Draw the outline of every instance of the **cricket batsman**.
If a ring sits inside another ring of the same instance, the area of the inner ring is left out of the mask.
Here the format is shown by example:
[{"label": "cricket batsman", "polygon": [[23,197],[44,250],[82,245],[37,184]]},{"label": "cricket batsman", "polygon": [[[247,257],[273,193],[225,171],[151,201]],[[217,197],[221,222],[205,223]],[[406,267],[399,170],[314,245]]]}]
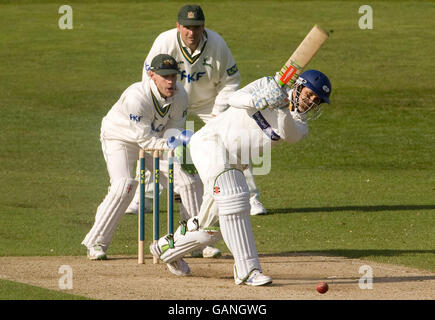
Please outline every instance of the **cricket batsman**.
[{"label": "cricket batsman", "polygon": [[[322,103],[330,103],[331,84],[327,76],[316,70],[309,70],[302,73],[297,79],[293,89],[284,89],[277,84],[278,77],[263,77],[232,94],[229,100],[230,108],[209,122],[191,137],[188,147],[194,164],[204,185],[204,195],[199,216],[192,218],[178,228],[172,239],[169,234],[150,246],[152,254],[167,263],[176,261],[192,250],[198,247],[211,244],[222,237],[234,258],[234,283],[255,286],[266,285],[272,283],[272,278],[263,274],[256,247],[250,220],[249,189],[245,178],[241,170],[245,164],[242,157],[253,149],[260,150],[285,142],[294,144],[306,137],[308,133],[308,120],[318,118],[322,109]],[[182,266],[183,270],[178,270],[180,274],[187,275],[191,270],[185,262]],[[241,143],[239,141],[248,141],[248,145]]]}]

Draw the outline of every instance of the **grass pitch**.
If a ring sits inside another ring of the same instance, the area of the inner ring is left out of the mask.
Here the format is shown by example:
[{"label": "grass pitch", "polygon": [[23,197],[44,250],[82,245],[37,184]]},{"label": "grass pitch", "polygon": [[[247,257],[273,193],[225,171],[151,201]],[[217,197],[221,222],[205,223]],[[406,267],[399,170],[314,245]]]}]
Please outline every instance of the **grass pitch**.
[{"label": "grass pitch", "polygon": [[[331,32],[331,36],[308,67],[321,70],[330,77],[333,87],[332,102],[320,119],[310,124],[310,134],[306,140],[296,145],[280,145],[272,151],[271,174],[255,178],[270,214],[251,218],[259,253],[322,252],[435,270],[434,237],[435,215],[435,147],[434,50],[432,20],[435,7],[434,2],[373,2],[373,30],[361,30],[358,26],[358,2],[205,1],[200,3],[205,11],[208,27],[222,34],[232,51],[241,72],[243,85],[262,76],[275,74],[313,25],[318,24]],[[96,209],[107,192],[108,178],[99,142],[100,121],[128,85],[141,79],[143,61],[157,34],[174,26],[181,2],[70,2],[73,9],[73,30],[60,30],[58,24],[60,3],[55,1],[2,1],[0,5],[0,26],[1,34],[0,113],[2,128],[0,135],[0,256],[67,255],[86,255],[80,243],[92,225]],[[136,216],[125,216],[121,223],[108,254],[136,254]],[[151,217],[147,215],[147,235],[151,235]],[[228,251],[222,242],[219,248]]]}]

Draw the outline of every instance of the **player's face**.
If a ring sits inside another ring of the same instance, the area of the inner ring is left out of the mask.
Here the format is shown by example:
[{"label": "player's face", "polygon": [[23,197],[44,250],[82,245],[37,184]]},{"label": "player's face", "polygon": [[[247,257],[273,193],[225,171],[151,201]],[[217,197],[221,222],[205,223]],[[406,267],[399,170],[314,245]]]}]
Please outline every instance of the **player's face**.
[{"label": "player's face", "polygon": [[159,75],[156,73],[151,71],[150,74],[151,79],[153,80],[156,85],[156,86],[160,93],[164,98],[172,97],[175,92],[176,88],[177,74],[166,75],[164,76]]},{"label": "player's face", "polygon": [[202,35],[204,31],[204,25],[196,26],[184,26],[177,23],[177,29],[180,34],[182,40],[191,50],[195,50],[198,46],[200,42]]},{"label": "player's face", "polygon": [[301,91],[299,97],[298,110],[301,114],[320,104],[321,102],[321,98],[316,95],[318,94],[315,93],[310,89],[306,87],[303,87]]}]

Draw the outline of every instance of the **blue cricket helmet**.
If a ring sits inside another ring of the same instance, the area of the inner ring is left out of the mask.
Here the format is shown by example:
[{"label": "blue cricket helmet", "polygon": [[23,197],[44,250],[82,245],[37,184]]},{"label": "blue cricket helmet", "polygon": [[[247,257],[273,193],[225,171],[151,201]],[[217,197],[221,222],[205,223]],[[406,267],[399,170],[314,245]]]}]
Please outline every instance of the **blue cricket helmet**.
[{"label": "blue cricket helmet", "polygon": [[307,70],[300,75],[298,80],[301,84],[310,89],[314,92],[321,98],[322,102],[330,103],[329,99],[332,89],[330,81],[326,75],[321,72],[317,70]]}]

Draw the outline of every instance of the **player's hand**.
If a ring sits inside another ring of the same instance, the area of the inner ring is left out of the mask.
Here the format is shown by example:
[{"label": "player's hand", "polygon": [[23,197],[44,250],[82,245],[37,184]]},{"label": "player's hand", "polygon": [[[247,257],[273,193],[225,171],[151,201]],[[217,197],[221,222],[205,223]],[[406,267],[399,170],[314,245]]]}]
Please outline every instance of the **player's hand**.
[{"label": "player's hand", "polygon": [[179,145],[181,144],[185,146],[187,146],[190,141],[190,139],[194,133],[192,130],[183,130],[177,137],[173,136],[168,139],[166,143],[169,148],[174,149]]},{"label": "player's hand", "polygon": [[262,88],[257,90],[252,93],[252,98],[255,106],[258,110],[262,110],[267,107],[274,108],[280,108],[288,104],[288,96],[287,92],[278,85],[273,77],[267,77],[266,85]]},{"label": "player's hand", "polygon": [[280,86],[279,86],[274,77],[268,77],[267,80],[268,80],[266,88],[267,88],[266,97],[265,97],[269,107],[274,108],[281,108],[283,105],[288,104],[288,95],[286,91]]},{"label": "player's hand", "polygon": [[251,95],[252,100],[257,110],[261,110],[265,109],[268,105],[268,104],[265,98],[264,99],[263,88],[262,88],[254,91]]}]

